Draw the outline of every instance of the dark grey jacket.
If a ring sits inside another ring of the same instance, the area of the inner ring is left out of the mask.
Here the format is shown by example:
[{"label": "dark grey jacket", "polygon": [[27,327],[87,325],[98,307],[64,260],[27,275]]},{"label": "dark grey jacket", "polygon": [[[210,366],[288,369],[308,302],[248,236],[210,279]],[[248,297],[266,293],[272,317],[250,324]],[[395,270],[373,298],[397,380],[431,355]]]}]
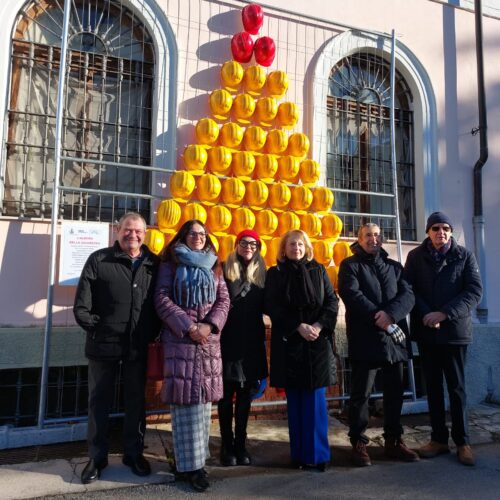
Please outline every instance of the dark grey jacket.
[{"label": "dark grey jacket", "polygon": [[[461,246],[452,238],[451,247],[444,260],[440,265],[434,261],[427,247],[429,237],[421,245],[410,252],[407,258],[404,271],[405,277],[412,286],[416,297],[416,302],[411,314],[411,328],[412,338],[419,342],[429,343],[462,345],[472,343],[472,328],[471,313],[481,300],[482,292],[482,286],[477,262],[472,252]],[[422,322],[423,316],[432,311],[441,311],[449,317],[442,322],[439,329],[425,327]]]},{"label": "dark grey jacket", "polygon": [[409,350],[409,342],[403,345],[395,344],[387,333],[376,326],[374,317],[377,312],[382,310],[392,317],[408,336],[408,329],[406,317],[414,305],[414,296],[410,286],[402,276],[403,268],[398,262],[389,258],[387,253],[383,248],[375,255],[367,254],[356,241],[351,247],[354,255],[342,261],[339,271],[338,288],[339,294],[345,305],[349,356],[351,360],[383,363],[387,362],[392,363],[407,360]]},{"label": "dark grey jacket", "polygon": [[131,258],[122,250],[116,241],[112,247],[98,250],[90,255],[82,271],[76,293],[73,311],[77,322],[87,333],[85,352],[87,358],[95,360],[117,360],[125,357],[129,359],[146,359],[147,344],[159,334],[160,322],[154,309],[153,296],[159,260],[144,244],[142,248],[144,257],[138,268],[134,272]]}]

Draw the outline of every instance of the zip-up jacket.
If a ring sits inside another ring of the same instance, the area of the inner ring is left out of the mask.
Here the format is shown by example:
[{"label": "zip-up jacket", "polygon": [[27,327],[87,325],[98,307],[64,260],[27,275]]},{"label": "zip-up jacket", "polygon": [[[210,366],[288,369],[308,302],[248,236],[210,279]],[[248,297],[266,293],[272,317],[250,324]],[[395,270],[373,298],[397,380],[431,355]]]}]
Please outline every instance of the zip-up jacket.
[{"label": "zip-up jacket", "polygon": [[395,344],[387,332],[375,326],[375,314],[381,310],[386,312],[403,330],[408,338],[408,326],[405,318],[414,305],[414,296],[410,286],[402,276],[403,268],[398,262],[389,258],[387,253],[382,247],[376,255],[366,253],[356,241],[351,247],[354,255],[342,261],[339,271],[338,287],[340,296],[345,304],[347,333],[349,356],[351,360],[382,363],[386,362],[393,363],[408,360],[409,342],[402,344]]},{"label": "zip-up jacket", "polygon": [[120,247],[116,241],[114,246],[98,250],[90,255],[82,271],[76,293],[73,311],[77,322],[87,333],[85,352],[87,358],[99,361],[126,359],[146,359],[147,344],[159,334],[160,322],[154,309],[153,297],[159,260],[144,244],[141,248],[143,257],[135,270],[131,259]]},{"label": "zip-up jacket", "polygon": [[[442,262],[438,263],[433,259],[427,247],[429,238],[408,254],[405,266],[405,277],[412,286],[415,294],[416,302],[411,314],[411,328],[412,338],[419,342],[438,344],[466,345],[472,342],[472,326],[471,313],[481,300],[482,294],[482,286],[477,262],[472,252],[457,244],[455,240],[451,238],[451,246]],[[424,326],[422,319],[428,312],[441,311],[448,317],[440,323],[440,328],[432,328]]]}]

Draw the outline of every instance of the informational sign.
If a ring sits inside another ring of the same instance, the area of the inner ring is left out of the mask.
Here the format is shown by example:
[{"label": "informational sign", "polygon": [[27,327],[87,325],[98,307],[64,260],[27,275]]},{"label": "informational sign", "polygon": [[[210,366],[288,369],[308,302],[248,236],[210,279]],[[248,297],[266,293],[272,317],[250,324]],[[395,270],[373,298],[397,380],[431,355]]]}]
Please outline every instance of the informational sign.
[{"label": "informational sign", "polygon": [[64,286],[77,285],[83,267],[87,259],[91,253],[101,248],[109,246],[109,223],[92,223],[64,221],[61,228],[60,249],[59,284]]}]

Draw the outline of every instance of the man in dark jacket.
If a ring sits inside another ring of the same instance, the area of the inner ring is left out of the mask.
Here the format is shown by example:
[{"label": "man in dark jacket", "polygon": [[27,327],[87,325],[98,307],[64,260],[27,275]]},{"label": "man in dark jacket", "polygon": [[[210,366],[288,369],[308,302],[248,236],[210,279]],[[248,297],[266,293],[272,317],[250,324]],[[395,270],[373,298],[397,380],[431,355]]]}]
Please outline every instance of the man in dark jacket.
[{"label": "man in dark jacket", "polygon": [[414,305],[414,297],[410,287],[402,277],[402,265],[389,258],[387,253],[381,247],[382,241],[379,226],[368,222],[359,228],[358,241],[351,246],[354,255],[344,260],[340,266],[338,283],[339,293],[345,305],[349,356],[351,367],[351,390],[349,406],[349,435],[352,446],[352,462],[359,466],[372,465],[366,447],[370,439],[364,434],[369,420],[368,402],[378,368],[382,370],[384,418],[385,453],[388,457],[406,461],[417,461],[419,457],[415,452],[406,447],[401,438],[403,431],[400,421],[404,390],[403,379],[403,362],[408,359],[408,346],[406,316]]},{"label": "man in dark jacket", "polygon": [[426,380],[428,401],[432,431],[430,442],[418,450],[420,456],[430,458],[449,451],[448,444],[449,433],[446,425],[443,380],[443,374],[448,388],[452,426],[451,435],[457,447],[458,460],[465,465],[474,465],[474,458],[469,443],[466,409],[466,398],[464,374],[467,346],[472,340],[472,328],[471,313],[481,299],[482,287],[478,267],[473,254],[458,244],[451,236],[453,228],[450,220],[443,212],[434,212],[429,216],[426,227],[427,237],[420,246],[409,252],[405,267],[405,277],[413,287],[416,301],[411,316],[411,336],[417,341],[424,374]]},{"label": "man in dark jacket", "polygon": [[87,333],[85,352],[88,361],[88,432],[89,460],[80,476],[83,484],[96,480],[108,463],[108,419],[117,374],[121,364],[125,410],[123,437],[124,443],[123,463],[131,468],[136,475],[145,476],[150,474],[150,465],[143,455],[145,423],[145,394],[147,343],[158,334],[160,325],[153,304],[153,295],[159,260],[143,243],[147,226],[142,216],[136,213],[127,213],[118,221],[117,240],[112,247],[98,250],[90,255],[82,271],[75,298],[74,313],[77,322]]}]

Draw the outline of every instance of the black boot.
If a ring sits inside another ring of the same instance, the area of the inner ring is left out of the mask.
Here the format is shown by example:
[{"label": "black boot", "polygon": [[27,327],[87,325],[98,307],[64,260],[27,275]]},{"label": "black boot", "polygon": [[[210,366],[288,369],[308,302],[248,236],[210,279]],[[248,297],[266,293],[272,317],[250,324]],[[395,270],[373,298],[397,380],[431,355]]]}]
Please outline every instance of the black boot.
[{"label": "black boot", "polygon": [[233,412],[232,393],[229,397],[221,399],[218,403],[218,413],[220,428],[221,439],[220,460],[221,465],[226,466],[236,466],[236,457],[234,452],[233,441],[232,421],[233,417]]},{"label": "black boot", "polygon": [[250,386],[244,385],[246,386],[242,388],[237,392],[235,410],[235,436],[234,447],[236,458],[237,465],[250,465],[252,461],[251,457],[246,449],[247,426],[251,403]]}]

